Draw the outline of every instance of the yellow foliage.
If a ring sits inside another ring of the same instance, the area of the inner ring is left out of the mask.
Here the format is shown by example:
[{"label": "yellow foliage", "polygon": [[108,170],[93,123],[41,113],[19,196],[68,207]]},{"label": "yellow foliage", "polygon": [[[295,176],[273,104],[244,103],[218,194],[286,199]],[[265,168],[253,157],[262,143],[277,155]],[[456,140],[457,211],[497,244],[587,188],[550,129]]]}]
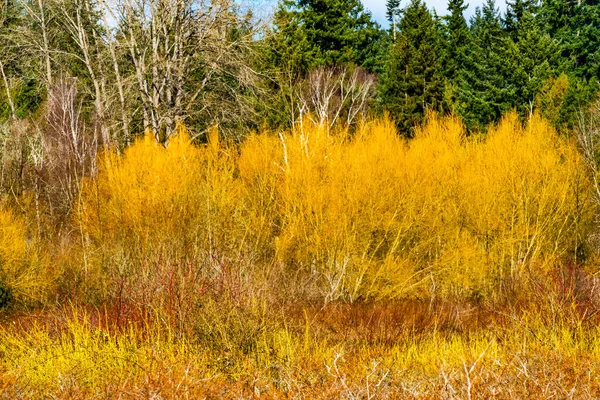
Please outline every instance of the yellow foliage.
[{"label": "yellow foliage", "polygon": [[192,145],[188,134],[183,130],[169,144],[168,149],[157,143],[151,136],[146,136],[125,150],[124,154],[109,152],[101,156],[100,174],[97,180],[86,182],[78,214],[85,232],[100,245],[109,244],[115,241],[142,246],[144,251],[149,251],[154,245],[161,244],[175,247],[182,241],[200,241],[202,245],[209,246],[214,244],[205,241],[215,241],[211,234],[216,232],[215,225],[225,220],[215,218],[221,213],[227,213],[235,221],[237,183],[233,177],[234,163],[229,159],[231,155],[226,151],[215,146],[199,148]]},{"label": "yellow foliage", "polygon": [[[284,397],[297,392],[312,398],[503,397],[541,398],[580,381],[588,394],[599,391],[600,340],[594,308],[593,278],[577,268],[584,240],[594,226],[590,184],[575,144],[535,114],[525,125],[512,113],[485,134],[468,136],[459,119],[431,115],[409,143],[398,136],[392,123],[385,119],[362,124],[354,132],[330,131],[306,121],[292,133],[256,133],[235,146],[220,140],[216,129],[209,131],[207,145],[194,145],[183,126],[165,149],[150,137],[141,138],[121,154],[109,151],[100,156],[98,176],[85,180],[75,207],[73,230],[46,243],[30,237],[25,220],[0,209],[0,284],[26,300],[42,300],[53,278],[48,264],[41,262],[41,250],[56,250],[55,258],[65,269],[61,282],[73,286],[75,295],[100,301],[90,314],[79,308],[53,308],[23,316],[0,327],[0,395],[13,398],[79,397],[160,396],[165,398]],[[510,307],[481,307],[458,300],[488,298],[524,281],[531,277],[527,303],[513,295]],[[430,299],[347,304],[341,302],[322,306],[304,300],[396,299],[413,297]],[[280,289],[307,296],[294,299],[288,292],[270,297]],[[548,271],[554,279],[542,279]]]},{"label": "yellow foliage", "polygon": [[43,266],[38,256],[34,250],[32,240],[28,239],[27,232],[23,221],[16,217],[11,212],[0,209],[0,288],[8,291],[18,299],[26,302],[43,300],[54,278],[51,271]]},{"label": "yellow foliage", "polygon": [[264,329],[248,351],[231,351],[229,347],[247,346],[248,336],[241,334],[223,347],[215,346],[208,340],[200,342],[179,337],[158,321],[143,328],[132,324],[121,332],[114,332],[76,311],[71,316],[66,310],[66,320],[45,316],[46,325],[35,324],[26,328],[9,325],[0,327],[0,352],[4,357],[0,377],[5,398],[87,398],[102,395],[110,398],[128,395],[143,397],[157,393],[163,398],[231,398],[248,398],[266,393],[266,398],[285,397],[297,393],[319,399],[342,398],[348,394],[369,394],[377,398],[409,398],[416,397],[439,398],[441,393],[460,394],[460,398],[515,398],[543,398],[545,394],[561,392],[578,380],[577,392],[584,394],[597,393],[599,388],[600,332],[597,326],[576,327],[555,316],[552,325],[537,316],[525,314],[522,319],[505,326],[488,326],[467,334],[430,331],[419,335],[409,330],[394,337],[394,342],[386,345],[367,340],[355,340],[341,333],[337,340],[332,340],[323,332],[314,337],[277,324],[271,329]]},{"label": "yellow foliage", "polygon": [[25,228],[22,222],[17,220],[10,212],[0,210],[0,261],[2,264],[4,271],[12,269],[22,262],[26,255],[27,251],[27,247],[25,237],[26,233]]},{"label": "yellow foliage", "polygon": [[545,118],[556,126],[560,123],[560,113],[565,101],[565,97],[569,88],[569,83],[567,75],[563,73],[556,78],[552,77],[548,78],[543,84],[535,100],[535,105]]},{"label": "yellow foliage", "polygon": [[436,293],[444,295],[487,295],[506,279],[518,277],[524,270],[545,271],[576,255],[591,219],[588,183],[575,144],[556,134],[549,124],[535,114],[524,127],[515,114],[509,114],[485,136],[467,136],[459,119],[432,115],[409,144],[398,136],[391,121],[382,120],[364,124],[351,136],[343,130],[333,132],[307,122],[291,133],[250,135],[237,150],[219,142],[215,131],[208,146],[194,146],[183,131],[165,148],[144,137],[121,154],[105,153],[98,179],[86,183],[80,210],[83,229],[96,243],[103,246],[114,241],[148,252],[157,244],[178,243],[185,256],[211,253],[215,249],[234,258],[238,251],[280,261],[291,275],[315,283],[314,289],[327,299],[411,296]]}]

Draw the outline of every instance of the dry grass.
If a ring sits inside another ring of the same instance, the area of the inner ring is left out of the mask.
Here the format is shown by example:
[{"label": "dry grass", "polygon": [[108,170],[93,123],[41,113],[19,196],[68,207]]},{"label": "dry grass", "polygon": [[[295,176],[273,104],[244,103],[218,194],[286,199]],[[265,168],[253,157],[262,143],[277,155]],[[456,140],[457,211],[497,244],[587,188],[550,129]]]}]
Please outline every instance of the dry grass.
[{"label": "dry grass", "polygon": [[[520,322],[482,327],[469,333],[434,330],[419,333],[395,327],[390,320],[378,329],[399,330],[392,340],[380,341],[364,336],[360,322],[354,328],[343,320],[335,321],[336,309],[323,325],[307,309],[305,327],[298,321],[279,320],[259,332],[248,348],[248,337],[240,333],[229,343],[178,338],[168,327],[156,321],[143,327],[131,327],[116,333],[88,314],[72,309],[62,315],[35,316],[29,327],[20,326],[20,333],[15,336],[15,327],[5,327],[0,333],[0,351],[4,360],[2,378],[6,398],[44,398],[50,395],[60,398],[291,398],[548,398],[596,398],[600,393],[600,345],[597,327],[573,326],[558,320],[550,327],[544,319],[529,314]],[[335,331],[331,325],[341,324],[343,332]],[[376,307],[362,312],[381,313]],[[393,312],[395,306],[387,305],[387,312]]]}]

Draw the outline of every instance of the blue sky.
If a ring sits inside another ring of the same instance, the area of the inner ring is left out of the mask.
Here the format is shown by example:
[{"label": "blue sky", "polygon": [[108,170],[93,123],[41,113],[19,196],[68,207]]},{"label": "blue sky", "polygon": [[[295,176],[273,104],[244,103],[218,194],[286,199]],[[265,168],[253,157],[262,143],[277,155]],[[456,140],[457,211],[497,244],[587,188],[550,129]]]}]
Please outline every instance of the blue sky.
[{"label": "blue sky", "polygon": [[[374,19],[382,25],[387,26],[387,21],[385,17],[386,5],[386,0],[362,0],[364,6],[372,12]],[[445,15],[447,12],[446,8],[447,4],[447,0],[425,0],[425,1],[429,8],[434,8],[439,15]],[[484,0],[464,0],[470,6],[465,12],[467,19],[474,13],[475,7],[483,4]],[[497,0],[496,2],[498,7],[503,12],[505,8],[505,0]],[[402,7],[406,6],[410,0],[402,0]]]}]

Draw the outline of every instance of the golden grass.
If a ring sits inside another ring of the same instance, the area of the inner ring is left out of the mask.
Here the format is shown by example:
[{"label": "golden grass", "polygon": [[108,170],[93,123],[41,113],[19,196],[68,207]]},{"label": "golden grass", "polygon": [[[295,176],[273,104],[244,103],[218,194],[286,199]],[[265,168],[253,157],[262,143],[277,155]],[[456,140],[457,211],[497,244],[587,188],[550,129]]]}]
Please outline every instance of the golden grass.
[{"label": "golden grass", "polygon": [[406,331],[388,345],[358,340],[341,340],[330,335],[316,335],[310,323],[304,328],[279,322],[276,328],[263,331],[259,336],[252,351],[244,352],[210,346],[209,342],[190,341],[176,337],[165,325],[153,324],[140,329],[131,327],[117,334],[110,332],[81,312],[72,310],[61,318],[48,318],[46,326],[34,324],[17,335],[10,326],[0,330],[0,353],[3,357],[1,380],[5,396],[12,398],[109,398],[121,396],[127,398],[286,398],[290,397],[325,398],[537,398],[557,397],[594,398],[600,394],[600,345],[598,328],[583,328],[561,323],[549,328],[540,317],[507,326],[482,328],[470,334],[435,332],[419,335]]}]

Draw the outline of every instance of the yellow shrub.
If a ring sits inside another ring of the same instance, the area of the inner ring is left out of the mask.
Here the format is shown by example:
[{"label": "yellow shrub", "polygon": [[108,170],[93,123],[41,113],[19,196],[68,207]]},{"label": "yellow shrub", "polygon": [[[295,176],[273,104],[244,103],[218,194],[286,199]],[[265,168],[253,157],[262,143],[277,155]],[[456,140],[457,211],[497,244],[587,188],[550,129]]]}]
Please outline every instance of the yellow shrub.
[{"label": "yellow shrub", "polygon": [[391,121],[381,120],[362,125],[351,137],[344,129],[333,132],[307,122],[291,133],[250,135],[239,148],[227,147],[214,138],[208,146],[193,146],[184,131],[165,149],[148,137],[137,142],[122,154],[104,154],[98,179],[86,183],[80,209],[83,231],[100,247],[115,242],[126,248],[138,248],[143,256],[161,247],[184,257],[218,253],[236,260],[241,251],[262,262],[278,260],[290,275],[312,285],[313,294],[327,298],[392,297],[438,293],[445,295],[486,295],[508,278],[518,278],[524,269],[544,271],[576,256],[591,218],[588,183],[575,145],[559,135],[537,115],[523,127],[515,114],[509,114],[485,136],[467,136],[459,119],[431,116],[409,144],[398,136]]},{"label": "yellow shrub", "polygon": [[173,247],[176,251],[178,245],[182,245],[181,250],[191,250],[184,242],[198,242],[209,247],[225,230],[218,228],[223,224],[229,226],[235,218],[226,220],[221,217],[223,213],[230,217],[234,217],[237,204],[237,184],[233,177],[233,162],[229,159],[231,155],[223,149],[193,146],[187,134],[184,130],[172,140],[167,149],[155,142],[150,135],[139,140],[122,154],[110,152],[101,156],[101,171],[97,179],[86,183],[79,212],[85,232],[100,245],[109,244],[113,242],[134,243],[146,251],[156,250],[156,246]]},{"label": "yellow shrub", "polygon": [[264,134],[251,137],[242,149],[240,175],[249,182],[258,177],[270,187],[258,197],[270,198],[274,242],[278,257],[287,264],[320,274],[327,295],[392,297],[415,293],[417,288],[460,294],[481,294],[508,276],[516,277],[525,266],[547,269],[576,253],[590,216],[588,185],[575,146],[557,135],[547,123],[535,115],[524,128],[512,113],[485,137],[466,137],[462,124],[455,118],[438,118],[433,114],[409,144],[402,141],[388,121],[378,121],[362,126],[352,139],[344,132],[330,133],[322,128],[304,124],[303,128],[278,139]]},{"label": "yellow shrub", "polygon": [[[0,209],[0,291],[4,292],[0,297],[9,296],[25,302],[34,302],[43,300],[54,279],[51,271],[43,265],[34,247],[34,243],[28,237],[24,222],[8,211]],[[0,302],[6,302],[9,298],[3,297]],[[8,304],[0,304],[5,306]]]}]

